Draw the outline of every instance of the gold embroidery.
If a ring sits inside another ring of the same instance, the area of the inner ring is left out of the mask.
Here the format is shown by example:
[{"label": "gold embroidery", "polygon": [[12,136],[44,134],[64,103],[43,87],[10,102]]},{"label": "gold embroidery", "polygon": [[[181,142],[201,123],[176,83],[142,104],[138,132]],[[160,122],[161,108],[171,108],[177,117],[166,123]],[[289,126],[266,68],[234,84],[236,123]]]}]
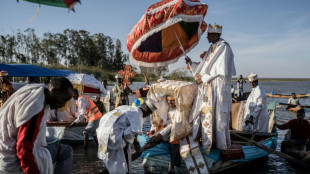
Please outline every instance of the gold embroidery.
[{"label": "gold embroidery", "polygon": [[116,112],[112,114],[113,116],[118,117],[122,115],[122,113],[120,112]]}]

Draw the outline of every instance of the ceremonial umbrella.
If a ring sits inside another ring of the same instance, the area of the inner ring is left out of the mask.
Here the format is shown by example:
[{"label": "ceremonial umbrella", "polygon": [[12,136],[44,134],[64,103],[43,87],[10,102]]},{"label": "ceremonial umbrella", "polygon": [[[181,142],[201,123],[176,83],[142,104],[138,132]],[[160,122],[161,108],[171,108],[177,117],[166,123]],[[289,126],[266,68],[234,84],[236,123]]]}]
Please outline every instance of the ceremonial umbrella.
[{"label": "ceremonial umbrella", "polygon": [[206,14],[208,6],[198,0],[163,0],[150,6],[146,11],[140,20],[133,28],[129,35],[127,37],[127,48],[130,54],[130,61],[136,65],[148,67],[154,67],[165,66],[175,62],[183,55],[197,45],[201,36],[208,26],[203,19]]},{"label": "ceremonial umbrella", "polygon": [[83,74],[71,74],[66,77],[66,78],[70,80],[70,81],[76,89],[84,94],[95,94],[106,93],[106,91],[104,87],[93,75]]}]

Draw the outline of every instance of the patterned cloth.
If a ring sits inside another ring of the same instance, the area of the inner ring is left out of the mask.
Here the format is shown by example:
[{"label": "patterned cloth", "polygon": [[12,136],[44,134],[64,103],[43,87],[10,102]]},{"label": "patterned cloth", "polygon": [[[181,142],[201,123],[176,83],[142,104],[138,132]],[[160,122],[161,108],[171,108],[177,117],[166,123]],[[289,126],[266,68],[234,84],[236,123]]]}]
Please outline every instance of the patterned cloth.
[{"label": "patterned cloth", "polygon": [[[192,132],[192,128],[188,121],[189,114],[191,110],[192,105],[197,92],[197,86],[193,83],[189,82],[166,80],[166,81],[155,83],[152,85],[148,93],[148,99],[152,100],[157,108],[155,111],[162,120],[165,125],[168,119],[168,112],[169,106],[166,99],[167,95],[175,96],[176,112],[175,117],[171,121],[171,129],[170,142],[182,138]],[[155,122],[152,119],[151,122]]]},{"label": "patterned cloth", "polygon": [[11,83],[9,82],[4,82],[0,81],[0,107],[4,104],[2,103],[6,103],[5,102],[15,91],[15,90]]}]

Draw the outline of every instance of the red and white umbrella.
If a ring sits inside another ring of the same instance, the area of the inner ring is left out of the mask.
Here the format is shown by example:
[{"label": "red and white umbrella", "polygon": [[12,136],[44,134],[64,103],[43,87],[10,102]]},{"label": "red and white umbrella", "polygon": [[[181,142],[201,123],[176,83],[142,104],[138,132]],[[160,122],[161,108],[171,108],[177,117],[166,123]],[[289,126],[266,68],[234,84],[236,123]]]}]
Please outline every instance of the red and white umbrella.
[{"label": "red and white umbrella", "polygon": [[131,32],[127,37],[127,48],[130,54],[130,61],[136,65],[148,67],[154,67],[165,66],[169,64],[177,62],[180,57],[188,52],[197,45],[201,36],[208,26],[204,21],[208,6],[198,0],[163,0],[150,6],[146,11],[140,20],[133,28]]}]

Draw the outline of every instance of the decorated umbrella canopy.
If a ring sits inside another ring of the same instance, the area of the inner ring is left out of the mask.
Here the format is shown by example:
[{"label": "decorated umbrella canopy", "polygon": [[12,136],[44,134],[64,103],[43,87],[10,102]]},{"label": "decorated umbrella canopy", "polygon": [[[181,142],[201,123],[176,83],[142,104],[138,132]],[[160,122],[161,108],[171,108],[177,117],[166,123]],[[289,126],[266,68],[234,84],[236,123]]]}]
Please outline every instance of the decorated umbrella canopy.
[{"label": "decorated umbrella canopy", "polygon": [[106,93],[106,91],[104,87],[93,75],[81,74],[70,74],[70,75],[66,77],[66,78],[70,80],[74,87],[75,88],[80,92],[81,92],[84,94],[95,94]]},{"label": "decorated umbrella canopy", "polygon": [[200,37],[206,29],[208,25],[202,20],[206,14],[208,6],[198,0],[163,0],[150,6],[140,20],[134,27],[131,32],[127,37],[127,48],[130,54],[130,60],[131,62],[140,66],[152,67],[165,66],[176,61],[184,54],[192,49],[199,41]]},{"label": "decorated umbrella canopy", "polygon": [[74,6],[76,3],[80,3],[80,0],[24,0],[22,1],[26,1],[34,3],[46,5],[58,7],[68,8],[69,10],[73,10],[74,12]]}]

